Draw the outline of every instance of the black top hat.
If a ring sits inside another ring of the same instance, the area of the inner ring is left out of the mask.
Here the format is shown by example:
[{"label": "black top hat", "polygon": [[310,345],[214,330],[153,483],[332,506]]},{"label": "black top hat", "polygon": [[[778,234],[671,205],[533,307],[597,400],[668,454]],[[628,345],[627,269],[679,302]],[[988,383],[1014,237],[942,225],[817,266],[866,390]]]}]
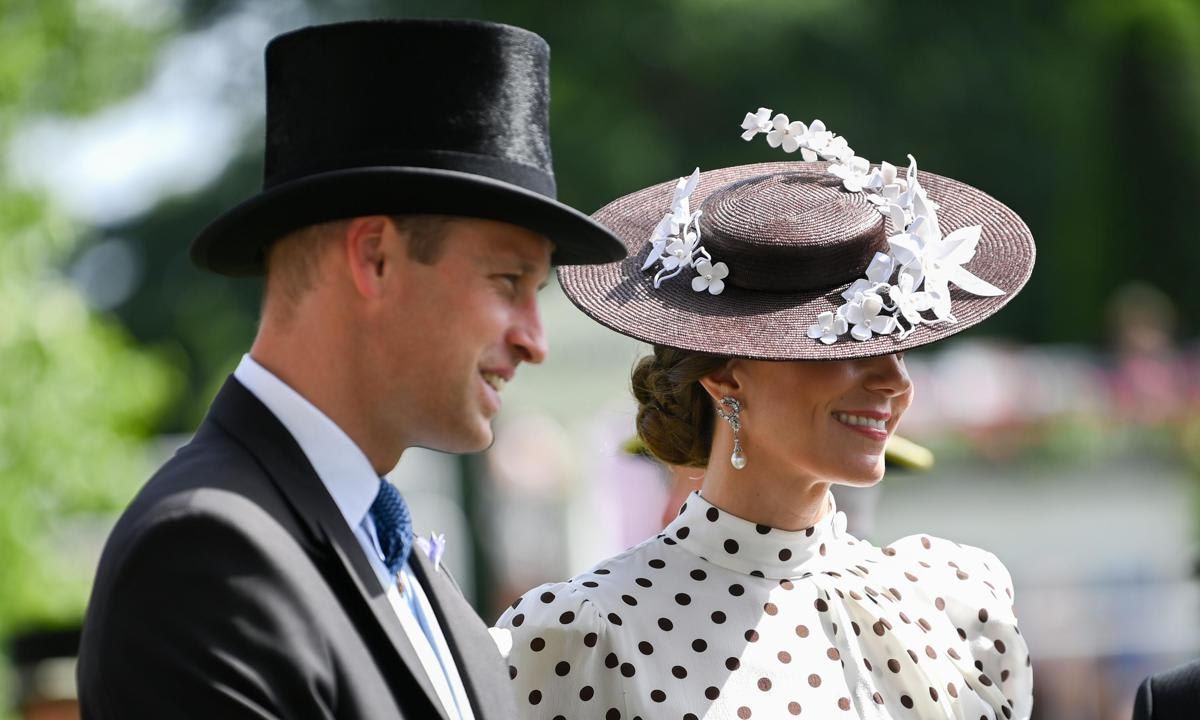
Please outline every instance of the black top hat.
[{"label": "black top hat", "polygon": [[554,264],[589,264],[624,258],[626,249],[605,227],[557,200],[548,132],[548,44],[538,35],[516,27],[476,21],[404,20],[356,22],[310,27],[275,37],[266,48],[267,116],[263,191],[217,218],[194,239],[190,256],[199,267],[230,276],[263,273],[263,247],[291,230],[322,222],[368,214],[440,214],[504,221],[534,230],[555,242]]}]

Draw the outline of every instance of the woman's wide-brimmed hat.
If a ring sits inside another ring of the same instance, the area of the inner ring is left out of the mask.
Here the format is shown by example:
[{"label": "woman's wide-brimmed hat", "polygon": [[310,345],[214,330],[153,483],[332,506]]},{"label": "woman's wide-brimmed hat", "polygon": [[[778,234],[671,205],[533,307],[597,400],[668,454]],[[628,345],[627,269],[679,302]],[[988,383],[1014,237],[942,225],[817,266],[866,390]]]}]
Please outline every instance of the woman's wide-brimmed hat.
[{"label": "woman's wide-brimmed hat", "polygon": [[477,21],[402,20],[353,22],[304,28],[275,38],[266,49],[267,113],[263,191],[217,218],[194,239],[190,256],[199,267],[230,276],[262,274],[264,247],[290,231],[322,222],[369,214],[433,214],[497,220],[532,229],[555,242],[554,264],[608,262],[624,257],[624,247],[610,232],[583,213],[557,201],[549,137],[548,46],[540,36],[517,27]]},{"label": "woman's wide-brimmed hat", "polygon": [[616,263],[559,269],[559,280],[568,297],[587,315],[617,332],[653,344],[722,355],[771,360],[860,358],[900,352],[940,340],[982,322],[1012,299],[1031,275],[1036,250],[1030,230],[1014,211],[982,191],[961,182],[917,169],[913,159],[907,172],[889,164],[869,164],[816,120],[809,126],[761,111],[747,116],[745,138],[769,131],[768,142],[787,151],[802,150],[809,161],[756,164],[712,170],[646,188],[611,202],[593,215],[624,241],[630,256]]}]

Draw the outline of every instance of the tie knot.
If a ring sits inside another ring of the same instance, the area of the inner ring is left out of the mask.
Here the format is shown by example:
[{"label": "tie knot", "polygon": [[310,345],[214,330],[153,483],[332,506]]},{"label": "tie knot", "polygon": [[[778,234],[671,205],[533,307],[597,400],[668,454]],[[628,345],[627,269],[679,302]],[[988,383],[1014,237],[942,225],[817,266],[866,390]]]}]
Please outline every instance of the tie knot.
[{"label": "tie knot", "polygon": [[381,549],[384,556],[384,564],[393,575],[397,574],[405,564],[411,549],[413,536],[411,517],[407,505],[398,489],[385,479],[381,479],[379,491],[369,511],[375,526]]}]

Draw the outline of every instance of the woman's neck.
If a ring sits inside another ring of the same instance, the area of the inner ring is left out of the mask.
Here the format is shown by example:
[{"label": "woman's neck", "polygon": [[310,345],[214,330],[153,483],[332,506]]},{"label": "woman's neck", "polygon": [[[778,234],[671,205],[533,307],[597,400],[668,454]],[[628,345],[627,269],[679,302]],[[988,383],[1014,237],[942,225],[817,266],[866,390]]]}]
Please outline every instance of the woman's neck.
[{"label": "woman's neck", "polygon": [[713,444],[713,449],[700,491],[707,501],[732,514],[748,521],[786,531],[793,531],[812,527],[823,518],[829,508],[827,501],[829,482],[811,478],[796,477],[794,470],[777,466],[766,456],[754,457],[747,447],[748,463],[744,469],[738,470],[732,467],[729,458],[732,451],[732,442],[725,442],[719,433]]}]

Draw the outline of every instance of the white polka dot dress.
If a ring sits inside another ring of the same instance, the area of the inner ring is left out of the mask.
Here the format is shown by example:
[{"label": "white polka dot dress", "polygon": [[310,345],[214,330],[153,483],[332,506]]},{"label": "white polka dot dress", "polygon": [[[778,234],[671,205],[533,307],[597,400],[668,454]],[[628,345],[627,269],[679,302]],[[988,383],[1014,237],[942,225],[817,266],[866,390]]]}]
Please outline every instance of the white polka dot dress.
[{"label": "white polka dot dress", "polygon": [[661,534],[567,582],[540,586],[521,597],[499,620],[498,627],[511,631],[510,671],[524,718],[691,720],[726,718],[952,718],[966,720],[1029,719],[1032,703],[1032,671],[1028,651],[1013,614],[1011,581],[1005,567],[987,551],[928,536],[908,537],[881,549],[845,533],[845,514],[834,512],[808,531],[787,532],[756,525],[721,511],[693,492],[677,518]]}]

